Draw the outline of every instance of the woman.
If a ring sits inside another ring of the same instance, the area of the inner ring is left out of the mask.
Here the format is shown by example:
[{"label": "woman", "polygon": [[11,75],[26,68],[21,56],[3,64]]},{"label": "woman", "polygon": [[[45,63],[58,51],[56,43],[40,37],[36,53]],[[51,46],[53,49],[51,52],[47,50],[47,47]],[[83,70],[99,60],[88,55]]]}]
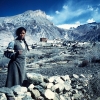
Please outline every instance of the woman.
[{"label": "woman", "polygon": [[4,86],[9,87],[11,87],[15,85],[22,85],[25,78],[25,59],[26,51],[29,50],[28,46],[25,40],[26,30],[24,27],[19,27],[16,31],[17,38],[12,42],[10,42],[7,48],[7,49],[11,51],[13,50],[14,52],[7,53],[7,52],[5,53],[6,57],[10,58],[11,59],[8,65],[8,72],[7,76],[6,85]]}]

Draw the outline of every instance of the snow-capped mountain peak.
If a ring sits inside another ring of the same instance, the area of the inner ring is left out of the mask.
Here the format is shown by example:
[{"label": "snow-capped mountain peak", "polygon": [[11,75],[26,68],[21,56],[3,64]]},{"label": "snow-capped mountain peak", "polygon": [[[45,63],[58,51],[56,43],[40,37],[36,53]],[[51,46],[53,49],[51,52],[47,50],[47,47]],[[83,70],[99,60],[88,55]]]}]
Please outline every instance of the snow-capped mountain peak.
[{"label": "snow-capped mountain peak", "polygon": [[0,20],[0,36],[1,36],[0,38],[1,44],[4,43],[3,38],[1,37],[5,37],[7,43],[8,42],[9,42],[12,36],[12,39],[15,35],[15,31],[18,27],[22,26],[20,27],[25,27],[27,31],[27,36],[30,41],[28,42],[36,41],[34,42],[39,41],[40,41],[40,38],[46,38],[51,40],[55,39],[59,38],[57,39],[75,40],[78,41],[76,40],[82,41],[80,40],[86,41],[90,40],[91,41],[97,39],[99,39],[100,37],[99,32],[100,34],[100,23],[93,23],[89,24],[81,25],[78,27],[74,29],[66,30],[59,28],[52,23],[52,22],[47,19],[45,12],[41,11],[42,10],[38,10],[34,11],[30,10],[25,12],[24,13],[9,17],[1,17]]},{"label": "snow-capped mountain peak", "polygon": [[1,23],[14,23],[15,21],[18,22],[22,21],[23,19],[23,21],[30,20],[34,19],[38,17],[41,17],[46,19],[47,18],[45,12],[44,12],[40,10],[32,11],[34,10],[29,10],[25,12],[24,13],[13,16],[7,17],[1,17],[0,20]]},{"label": "snow-capped mountain peak", "polygon": [[46,16],[45,12],[44,12],[40,10],[32,11],[34,10],[29,10],[21,14],[22,16],[31,18],[40,16],[46,18]]},{"label": "snow-capped mountain peak", "polygon": [[[50,39],[60,38],[62,37],[62,33],[58,30],[59,28],[53,25],[53,23],[46,18],[46,16],[45,12],[41,11],[42,10],[38,10],[34,11],[30,10],[25,12],[24,13],[9,17],[4,17],[2,18],[1,16],[0,21],[0,34],[4,34],[2,33],[7,34],[9,31],[10,36],[9,34],[10,38],[12,35],[15,36],[14,33],[15,35],[15,31],[18,27],[22,26],[20,27],[25,27],[27,31],[27,36],[29,40],[30,37],[30,40],[35,41],[39,41],[41,37],[42,37]],[[3,39],[1,38],[0,38],[1,40]],[[7,36],[6,38],[8,38]]]}]

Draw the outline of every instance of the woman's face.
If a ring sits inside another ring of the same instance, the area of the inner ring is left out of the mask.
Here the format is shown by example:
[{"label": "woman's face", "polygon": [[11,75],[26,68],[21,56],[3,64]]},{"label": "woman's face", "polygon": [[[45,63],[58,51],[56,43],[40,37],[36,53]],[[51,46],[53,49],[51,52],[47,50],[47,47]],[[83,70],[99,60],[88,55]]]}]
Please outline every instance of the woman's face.
[{"label": "woman's face", "polygon": [[26,33],[23,29],[22,31],[19,35],[19,37],[21,40],[25,38],[25,35]]}]

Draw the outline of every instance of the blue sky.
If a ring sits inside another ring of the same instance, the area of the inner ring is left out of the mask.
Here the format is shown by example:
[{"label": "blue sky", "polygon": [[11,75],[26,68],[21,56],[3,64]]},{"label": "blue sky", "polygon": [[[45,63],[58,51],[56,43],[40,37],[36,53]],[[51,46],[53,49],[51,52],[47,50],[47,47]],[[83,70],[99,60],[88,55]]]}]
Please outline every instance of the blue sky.
[{"label": "blue sky", "polygon": [[28,10],[33,10],[33,11],[37,10],[41,10],[45,12],[47,15],[48,19],[49,19],[56,25],[69,24],[73,25],[71,24],[77,24],[77,25],[81,24],[90,23],[96,21],[96,22],[100,22],[100,0],[0,0],[0,17],[12,16],[15,15],[20,14]]}]

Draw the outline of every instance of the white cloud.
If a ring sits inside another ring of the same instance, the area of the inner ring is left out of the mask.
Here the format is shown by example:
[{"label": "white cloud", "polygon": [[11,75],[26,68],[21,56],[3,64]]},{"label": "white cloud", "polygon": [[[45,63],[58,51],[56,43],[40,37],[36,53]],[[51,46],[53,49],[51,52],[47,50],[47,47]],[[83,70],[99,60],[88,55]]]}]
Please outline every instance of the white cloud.
[{"label": "white cloud", "polygon": [[65,4],[63,7],[63,9],[67,9],[68,8]]},{"label": "white cloud", "polygon": [[91,11],[95,10],[94,9],[92,6],[88,5],[88,9]]},{"label": "white cloud", "polygon": [[61,25],[57,25],[57,27],[65,29],[75,28],[79,26],[79,24],[63,24]]},{"label": "white cloud", "polygon": [[78,21],[73,24],[65,24],[57,25],[57,27],[65,29],[75,28],[81,25],[79,21]]},{"label": "white cloud", "polygon": [[82,24],[78,21],[74,24],[78,25]]},{"label": "white cloud", "polygon": [[[66,2],[62,7],[62,9],[58,11],[59,10],[54,11],[56,12],[50,16],[48,16],[48,20],[49,18],[55,25],[59,25],[65,23],[65,22],[69,22],[65,24],[68,25],[67,26],[63,25],[65,28],[68,27],[69,28],[71,24],[69,25],[68,23],[75,23],[75,26],[77,24],[78,26],[80,24],[91,23],[95,21],[98,22],[100,22],[100,12],[99,14],[100,9],[99,8],[100,4],[97,5],[97,6],[86,5],[85,8],[87,6],[87,9],[83,8],[77,4],[78,7],[75,6],[77,5],[73,6],[72,7],[71,3],[67,3],[67,4],[66,6]],[[77,19],[80,20],[78,22]],[[76,24],[75,21],[75,19],[76,20]],[[62,27],[62,25],[60,26]],[[77,8],[74,8],[75,7]],[[79,17],[79,19],[78,18]]]},{"label": "white cloud", "polygon": [[53,16],[47,15],[46,16],[48,20],[53,20]]},{"label": "white cloud", "polygon": [[60,14],[60,12],[58,11],[56,11],[56,14]]},{"label": "white cloud", "polygon": [[96,8],[95,11],[98,12],[99,10],[99,8]]},{"label": "white cloud", "polygon": [[87,10],[81,9],[73,10],[68,6],[64,5],[60,11],[56,11],[56,13],[52,15],[53,17],[51,21],[56,25],[57,25],[61,23],[63,23],[67,20],[69,20],[74,19],[74,18],[79,16],[84,13],[89,12]]},{"label": "white cloud", "polygon": [[88,18],[87,23],[91,23],[96,21],[92,18],[90,19],[89,20]]},{"label": "white cloud", "polygon": [[100,22],[100,13],[96,12],[95,13],[94,12],[92,16],[93,18],[96,22]]}]

